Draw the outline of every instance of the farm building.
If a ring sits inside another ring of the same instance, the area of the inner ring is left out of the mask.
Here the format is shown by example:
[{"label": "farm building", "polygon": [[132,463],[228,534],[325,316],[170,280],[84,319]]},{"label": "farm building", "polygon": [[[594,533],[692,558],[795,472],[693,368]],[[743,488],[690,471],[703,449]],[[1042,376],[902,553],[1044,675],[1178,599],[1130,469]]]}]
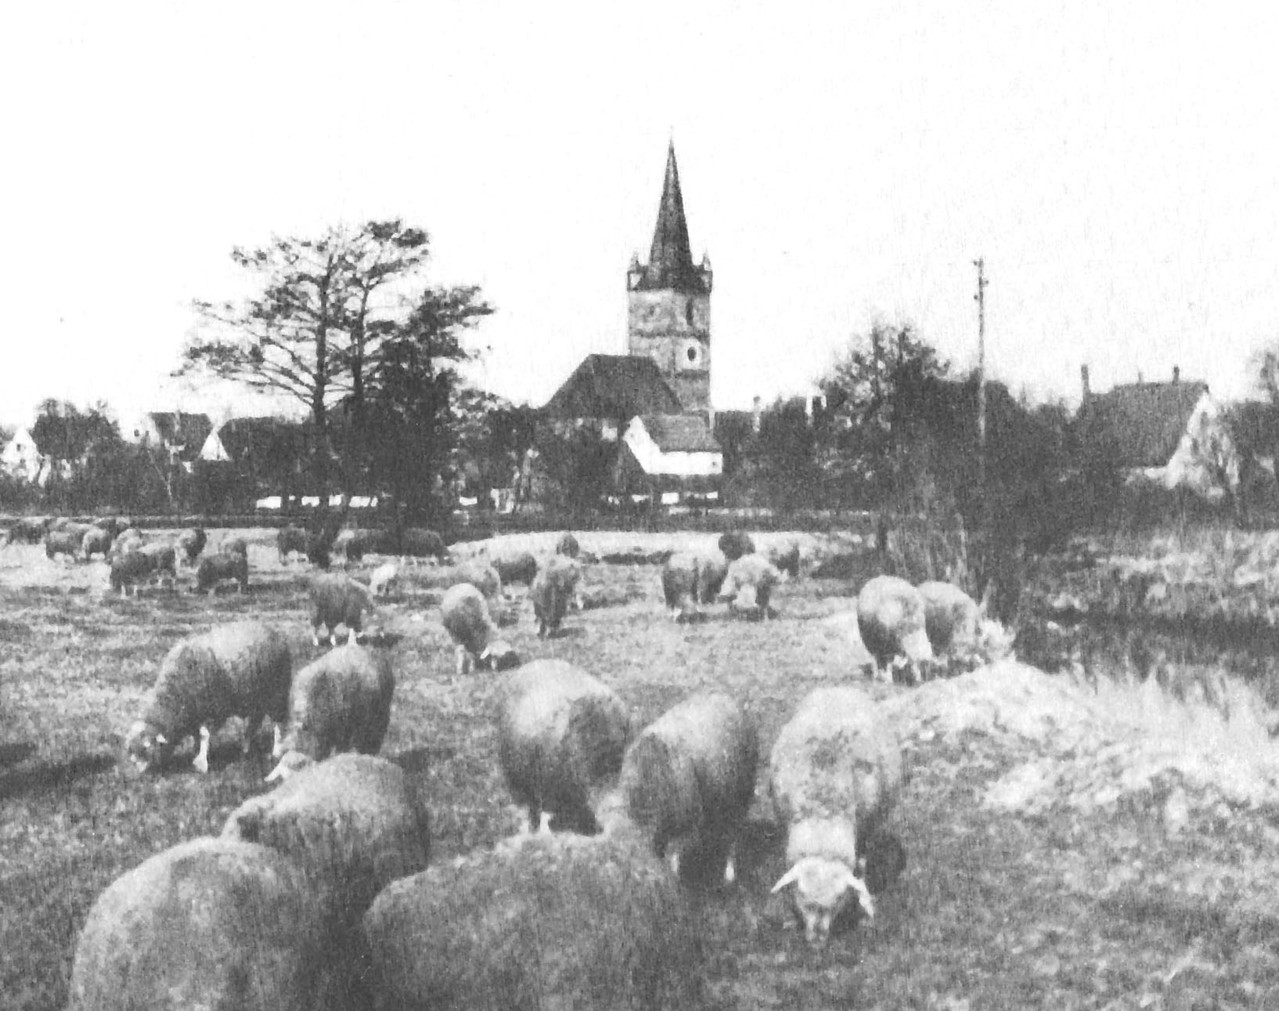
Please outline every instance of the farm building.
[{"label": "farm building", "polygon": [[1220,406],[1211,396],[1206,382],[1182,380],[1176,367],[1170,382],[1139,382],[1117,386],[1102,395],[1090,392],[1086,365],[1082,370],[1083,396],[1078,418],[1081,441],[1111,455],[1132,480],[1148,480],[1168,488],[1185,487],[1211,498],[1236,490],[1239,479],[1239,459]]},{"label": "farm building", "polygon": [[720,447],[700,418],[689,415],[651,415],[632,418],[623,435],[615,471],[616,488],[624,494],[651,496],[669,502],[685,494],[717,497],[723,470],[723,456]]},{"label": "farm building", "polygon": [[143,416],[133,434],[142,445],[157,447],[165,451],[172,460],[190,464],[198,458],[206,440],[212,431],[213,426],[208,414],[189,412],[176,411],[150,412]]},{"label": "farm building", "polygon": [[29,429],[24,427],[18,429],[0,453],[0,470],[19,481],[42,485],[47,481],[48,473],[47,460],[39,451]]}]

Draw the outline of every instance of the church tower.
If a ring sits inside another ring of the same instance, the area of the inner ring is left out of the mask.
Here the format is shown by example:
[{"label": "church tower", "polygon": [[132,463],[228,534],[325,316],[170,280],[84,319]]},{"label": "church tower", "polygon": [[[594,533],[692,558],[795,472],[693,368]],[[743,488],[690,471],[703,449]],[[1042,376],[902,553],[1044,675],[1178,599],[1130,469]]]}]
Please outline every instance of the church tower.
[{"label": "church tower", "polygon": [[700,414],[709,424],[712,413],[710,398],[710,300],[712,273],[709,260],[704,254],[700,266],[693,263],[674,149],[672,140],[669,148],[663,190],[647,266],[634,255],[627,273],[628,305],[628,353],[651,357],[686,412]]}]

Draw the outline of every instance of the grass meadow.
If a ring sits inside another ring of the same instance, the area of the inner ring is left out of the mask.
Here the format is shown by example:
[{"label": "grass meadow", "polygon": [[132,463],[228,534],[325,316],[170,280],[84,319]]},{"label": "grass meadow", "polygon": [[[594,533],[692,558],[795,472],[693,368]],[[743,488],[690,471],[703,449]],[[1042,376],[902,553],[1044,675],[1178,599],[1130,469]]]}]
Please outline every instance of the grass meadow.
[{"label": "grass meadow", "polygon": [[[982,803],[989,786],[1019,766],[1041,758],[1032,743],[969,730],[958,734],[915,733],[905,739],[912,776],[892,826],[907,850],[906,871],[877,901],[877,916],[816,954],[806,949],[783,900],[768,890],[784,869],[761,770],[740,882],[696,896],[705,924],[708,1002],[719,1008],[1162,1008],[1279,1006],[1279,817],[1265,805],[1225,812],[1193,808],[1188,825],[1174,833],[1147,804],[1125,803],[1093,811],[1057,807],[1022,816]],[[230,809],[263,789],[269,758],[240,759],[233,726],[216,736],[211,772],[201,777],[185,761],[163,774],[138,775],[120,750],[165,652],[182,636],[248,615],[269,620],[288,632],[298,668],[314,657],[305,605],[306,565],[278,563],[269,530],[230,531],[250,538],[251,591],[241,596],[230,585],[211,597],[192,595],[187,572],[176,591],[151,589],[124,600],[107,594],[103,564],[56,565],[36,546],[17,545],[0,552],[0,1006],[20,1011],[62,1007],[78,929],[97,893],[122,872],[177,841],[219,831]],[[729,620],[718,607],[704,623],[674,624],[664,613],[653,565],[586,565],[585,588],[613,604],[570,614],[563,636],[539,641],[522,587],[514,587],[505,637],[525,659],[556,655],[580,665],[615,688],[644,723],[692,691],[716,687],[747,699],[759,722],[764,756],[799,698],[816,686],[863,678],[846,628],[855,587],[830,580],[785,584],[775,599],[778,618],[764,623]],[[439,623],[438,594],[415,581],[413,570],[375,618],[398,675],[392,722],[383,752],[423,780],[431,811],[435,862],[492,844],[520,824],[501,779],[493,723],[494,675],[454,676],[452,649]],[[580,534],[583,548],[601,554],[634,544],[648,550],[711,539],[710,535]],[[912,690],[865,682],[876,699]],[[543,551],[552,540],[532,538],[528,545]]]}]

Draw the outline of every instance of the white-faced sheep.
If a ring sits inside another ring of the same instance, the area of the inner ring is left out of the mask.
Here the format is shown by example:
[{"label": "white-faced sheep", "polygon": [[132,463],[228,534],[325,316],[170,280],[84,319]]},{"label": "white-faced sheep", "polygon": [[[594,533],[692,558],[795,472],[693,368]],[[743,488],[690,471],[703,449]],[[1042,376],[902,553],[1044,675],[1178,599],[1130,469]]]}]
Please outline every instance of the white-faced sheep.
[{"label": "white-faced sheep", "polygon": [[374,569],[369,578],[369,589],[375,597],[387,597],[399,586],[399,566],[393,562],[386,562]]},{"label": "white-faced sheep", "polygon": [[637,827],[657,857],[667,859],[676,875],[693,868],[697,878],[734,880],[736,839],[753,798],[759,751],[758,733],[753,719],[735,699],[721,692],[698,693],[673,707],[642,731],[625,753],[616,794],[599,807],[598,817],[607,832],[629,821]]},{"label": "white-faced sheep", "polygon": [[[293,751],[317,761],[339,752],[355,751],[366,755],[379,751],[388,728],[395,680],[387,654],[348,642],[343,647],[329,651],[294,674],[289,695],[287,727],[272,752],[277,759]],[[282,778],[295,768],[296,763],[288,762],[277,766],[268,777],[268,781]]]},{"label": "white-faced sheep", "polygon": [[52,562],[59,554],[73,560],[80,556],[82,550],[84,538],[90,530],[67,530],[51,530],[46,533],[44,540],[46,557]]},{"label": "white-faced sheep", "polygon": [[309,590],[312,611],[313,643],[320,646],[320,626],[327,627],[329,645],[336,645],[335,628],[343,624],[348,630],[348,640],[354,638],[357,642],[362,632],[363,611],[374,611],[376,606],[369,588],[357,580],[342,573],[326,573],[314,576],[311,580]]},{"label": "white-faced sheep", "polygon": [[398,765],[373,755],[343,753],[304,768],[269,793],[246,800],[227,818],[222,837],[263,844],[284,854],[306,869],[314,885],[327,893],[335,914],[343,919],[343,928],[353,929],[377,893],[391,881],[426,869],[430,854],[429,819],[422,797]]},{"label": "white-faced sheep", "polygon": [[204,549],[207,543],[207,535],[202,527],[195,527],[180,531],[174,543],[181,562],[188,567],[193,566],[197,558]]},{"label": "white-faced sheep", "polygon": [[522,583],[527,587],[531,587],[539,568],[536,558],[528,550],[494,557],[491,564],[497,571],[505,587],[515,583]]},{"label": "white-faced sheep", "polygon": [[724,556],[730,563],[745,555],[755,553],[755,545],[749,534],[744,531],[730,531],[721,535],[718,540],[718,548]]},{"label": "white-faced sheep", "polygon": [[213,594],[218,583],[225,580],[233,580],[237,583],[239,592],[248,592],[248,560],[245,554],[219,552],[201,559],[197,568],[195,584],[192,592]]},{"label": "white-faced sheep", "polygon": [[866,854],[898,799],[905,779],[902,754],[896,734],[861,690],[847,686],[818,688],[805,697],[776,740],[770,757],[770,792],[778,820],[787,827],[786,859],[789,868],[773,889],[774,893],[795,884],[794,902],[810,945],[824,945],[839,915],[856,904],[870,918],[875,910],[866,881]]},{"label": "white-faced sheep", "polygon": [[282,527],[278,530],[276,540],[279,560],[282,565],[286,562],[290,554],[297,553],[306,555],[308,547],[308,536],[307,531],[299,527],[289,525]]},{"label": "white-faced sheep", "polygon": [[78,938],[70,978],[68,1011],[136,1011],[140,1009],[214,1008],[247,1011],[308,1011],[327,1006],[333,980],[327,968],[334,954],[330,930],[321,902],[313,893],[304,871],[289,858],[267,847],[230,839],[198,838],[160,852],[115,880],[95,899]]},{"label": "white-faced sheep", "polygon": [[691,617],[699,612],[698,605],[709,604],[715,600],[724,582],[728,569],[728,563],[719,552],[677,552],[669,557],[663,565],[661,577],[663,595],[666,605],[674,619],[679,620]]},{"label": "white-faced sheep", "polygon": [[457,676],[465,675],[475,667],[485,670],[506,670],[518,665],[519,660],[509,645],[493,638],[494,628],[484,595],[474,585],[462,583],[450,587],[445,593],[441,603],[442,623],[455,646]]},{"label": "white-faced sheep", "polygon": [[93,554],[102,554],[104,561],[109,554],[112,543],[112,538],[110,532],[104,529],[96,528],[84,533],[81,544],[84,559],[89,560]]},{"label": "white-faced sheep", "polygon": [[858,594],[856,611],[862,641],[876,661],[877,672],[884,676],[887,672],[896,670],[897,658],[904,657],[908,668],[918,681],[918,665],[934,659],[926,628],[926,610],[923,596],[904,579],[889,575],[878,575],[867,581]]},{"label": "white-faced sheep", "polygon": [[392,883],[378,895],[363,921],[381,1008],[592,1008],[601,1011],[679,1011],[704,1006],[705,951],[702,922],[678,884],[644,849],[612,837],[550,833],[521,836]]},{"label": "white-faced sheep", "polygon": [[578,563],[566,556],[554,555],[533,581],[530,593],[532,599],[539,637],[551,636],[559,630],[570,603],[576,594],[580,573]]},{"label": "white-faced sheep", "polygon": [[593,811],[607,793],[615,787],[625,751],[634,730],[626,706],[612,690],[580,668],[562,660],[542,658],[506,676],[499,689],[497,719],[500,764],[515,802],[527,809],[529,830],[545,830],[553,815],[557,826],[588,832],[597,828]]},{"label": "white-faced sheep", "polygon": [[163,659],[150,701],[141,718],[130,730],[125,747],[141,768],[161,765],[184,738],[199,734],[199,749],[193,764],[199,772],[207,772],[210,734],[231,717],[242,716],[246,719],[244,747],[246,754],[253,736],[265,716],[275,721],[276,739],[288,712],[292,660],[287,643],[279,631],[257,622],[247,621],[220,626],[177,643]]},{"label": "white-faced sheep", "polygon": [[766,558],[754,553],[748,553],[731,562],[718,598],[727,601],[731,610],[749,616],[770,617],[770,602],[773,589],[781,582],[781,574]]},{"label": "white-faced sheep", "polygon": [[562,555],[573,559],[577,559],[581,552],[579,542],[573,533],[566,531],[558,539],[555,546],[555,554]]}]

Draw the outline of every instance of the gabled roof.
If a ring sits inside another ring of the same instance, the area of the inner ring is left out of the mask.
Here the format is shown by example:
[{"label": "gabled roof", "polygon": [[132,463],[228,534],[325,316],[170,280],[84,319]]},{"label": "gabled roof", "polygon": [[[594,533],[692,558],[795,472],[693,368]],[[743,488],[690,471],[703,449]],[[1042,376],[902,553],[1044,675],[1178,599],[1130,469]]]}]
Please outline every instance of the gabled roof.
[{"label": "gabled roof", "polygon": [[228,420],[218,431],[219,440],[230,459],[237,462],[251,460],[260,465],[277,465],[304,457],[306,450],[307,429],[303,423],[272,417],[247,417]]},{"label": "gabled roof", "polygon": [[1117,465],[1128,468],[1162,467],[1171,459],[1186,429],[1195,407],[1208,390],[1207,384],[1199,381],[1175,381],[1159,383],[1142,383],[1119,385],[1106,393],[1092,396],[1081,406],[1079,417],[1082,438],[1087,442],[1104,442],[1114,450]]},{"label": "gabled roof", "polygon": [[710,291],[710,274],[708,270],[695,266],[693,262],[674,149],[672,140],[669,147],[663,190],[647,266],[639,269],[639,276],[633,287],[640,289],[672,289],[688,292]]},{"label": "gabled roof", "polygon": [[721,452],[721,448],[704,419],[699,415],[682,414],[678,415],[660,415],[650,414],[642,416],[641,420],[650,437],[663,452]]},{"label": "gabled roof", "polygon": [[547,403],[546,410],[552,416],[566,418],[628,419],[636,415],[653,414],[678,414],[682,409],[680,401],[664,380],[655,362],[646,356],[589,354]]}]

